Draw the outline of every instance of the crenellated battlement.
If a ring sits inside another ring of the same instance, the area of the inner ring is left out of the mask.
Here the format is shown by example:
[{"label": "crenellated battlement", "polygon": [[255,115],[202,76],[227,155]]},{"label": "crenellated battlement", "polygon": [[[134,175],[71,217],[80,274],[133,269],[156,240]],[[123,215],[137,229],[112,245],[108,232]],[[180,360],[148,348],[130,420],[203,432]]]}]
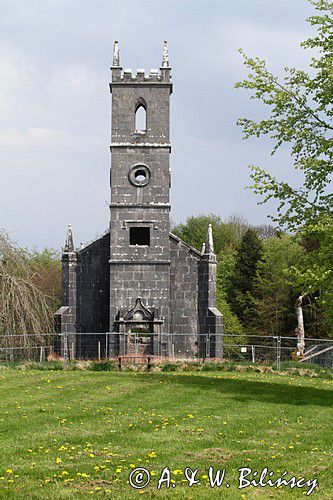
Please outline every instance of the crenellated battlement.
[{"label": "crenellated battlement", "polygon": [[156,69],[151,69],[147,75],[144,69],[137,69],[136,73],[127,68],[123,70],[119,67],[116,68],[112,67],[112,82],[116,82],[143,83],[147,82],[166,83],[170,83],[170,75],[167,75],[164,68],[160,70]]},{"label": "crenellated battlement", "polygon": [[147,75],[144,69],[137,69],[135,74],[130,68],[123,69],[120,63],[120,55],[118,42],[116,40],[114,44],[113,60],[113,64],[111,68],[112,74],[112,84],[116,83],[128,83],[133,84],[137,83],[140,84],[144,83],[151,84],[151,83],[170,84],[171,76],[171,69],[169,65],[167,42],[165,40],[163,49],[162,64],[159,69],[151,69]]}]

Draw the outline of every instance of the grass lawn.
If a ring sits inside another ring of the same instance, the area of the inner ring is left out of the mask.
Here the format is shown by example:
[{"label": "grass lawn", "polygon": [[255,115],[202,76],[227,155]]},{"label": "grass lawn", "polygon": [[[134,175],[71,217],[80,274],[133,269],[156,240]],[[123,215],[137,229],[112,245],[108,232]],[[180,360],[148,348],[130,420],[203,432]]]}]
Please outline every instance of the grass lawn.
[{"label": "grass lawn", "polygon": [[[261,472],[264,467],[275,472],[275,478],[287,470],[289,476],[303,476],[307,479],[318,478],[319,484],[312,496],[322,499],[332,498],[332,425],[333,421],[332,398],[332,384],[330,380],[255,373],[125,373],[77,371],[46,371],[2,369],[0,373],[1,406],[0,411],[0,498],[85,498],[96,495],[111,498],[209,498],[304,498],[307,489],[249,487],[238,490],[238,468],[245,467]],[[133,467],[145,467],[151,472],[151,484],[139,493],[128,484],[128,477]],[[220,489],[211,489],[207,476],[207,466],[226,470],[226,478]],[[162,470],[166,465],[170,468],[173,487],[157,491],[156,484]],[[197,468],[199,483],[189,488],[182,472],[185,467]]]}]

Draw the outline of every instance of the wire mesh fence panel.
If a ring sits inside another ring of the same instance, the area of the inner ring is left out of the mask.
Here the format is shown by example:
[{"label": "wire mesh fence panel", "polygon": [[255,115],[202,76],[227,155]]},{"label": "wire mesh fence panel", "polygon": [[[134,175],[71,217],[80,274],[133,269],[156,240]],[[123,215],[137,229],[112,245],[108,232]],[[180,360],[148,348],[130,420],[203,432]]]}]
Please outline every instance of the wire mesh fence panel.
[{"label": "wire mesh fence panel", "polygon": [[318,343],[314,343],[312,339],[312,343],[308,341],[304,355],[301,362],[308,363],[319,364],[325,367],[329,368],[333,368],[333,342],[323,342],[319,339]]},{"label": "wire mesh fence panel", "polygon": [[[105,360],[122,358],[122,362],[135,364],[146,363],[149,358],[153,362],[168,360],[188,360],[204,362],[219,361],[276,364],[279,370],[282,362],[297,360],[303,363],[319,364],[329,368],[333,368],[333,340],[309,338],[305,340],[305,348],[303,353],[299,352],[298,337],[286,337],[250,335],[234,335],[230,334],[222,335],[220,339],[213,335],[205,333],[200,334],[131,332],[127,333],[110,332],[96,333],[81,333],[6,335],[0,336],[0,362],[14,362],[60,360],[67,362],[78,360]],[[221,342],[221,348],[217,357],[214,350],[217,342]]]},{"label": "wire mesh fence panel", "polygon": [[53,350],[55,335],[49,333],[45,334],[41,333],[42,334],[26,334],[4,335],[0,336],[0,361],[5,362],[40,361],[45,361],[51,354]]}]

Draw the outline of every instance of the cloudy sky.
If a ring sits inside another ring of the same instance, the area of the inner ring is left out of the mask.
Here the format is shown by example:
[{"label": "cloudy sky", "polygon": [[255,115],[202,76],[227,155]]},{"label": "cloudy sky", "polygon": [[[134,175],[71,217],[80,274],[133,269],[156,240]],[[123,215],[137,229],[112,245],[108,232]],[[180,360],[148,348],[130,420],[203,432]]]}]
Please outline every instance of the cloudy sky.
[{"label": "cloudy sky", "polygon": [[267,58],[273,71],[280,75],[284,66],[306,66],[309,55],[298,44],[312,32],[304,19],[312,12],[307,0],[32,0],[0,0],[0,224],[14,240],[25,246],[61,248],[67,223],[72,222],[76,244],[89,242],[108,227],[110,144],[110,97],[108,88],[113,42],[119,39],[122,65],[127,68],[155,68],[160,66],[163,40],[168,40],[174,87],[171,118],[172,150],[172,221],[178,222],[193,214],[214,212],[225,218],[235,213],[242,214],[253,224],[267,223],[268,207],[257,206],[257,197],[244,187],[249,184],[248,164],[260,164],[282,178],[290,178],[290,162],[287,148],[274,157],[270,157],[271,143],[261,140],[243,141],[236,121],[239,116],[261,117],[265,111],[244,92],[233,88],[234,83],[246,76],[238,50],[241,46],[248,54]]}]

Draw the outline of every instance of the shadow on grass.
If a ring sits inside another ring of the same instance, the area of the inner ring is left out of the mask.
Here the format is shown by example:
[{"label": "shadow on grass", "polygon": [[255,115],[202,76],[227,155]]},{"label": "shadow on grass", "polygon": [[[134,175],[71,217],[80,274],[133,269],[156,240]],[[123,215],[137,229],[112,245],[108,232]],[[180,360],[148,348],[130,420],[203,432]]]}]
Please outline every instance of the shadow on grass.
[{"label": "shadow on grass", "polygon": [[202,391],[213,390],[225,394],[230,394],[236,400],[241,402],[256,401],[275,404],[284,404],[300,406],[310,405],[326,407],[333,407],[333,391],[311,387],[282,383],[276,383],[261,381],[244,380],[227,378],[217,378],[206,376],[200,376],[192,374],[184,375],[151,374],[147,378],[147,374],[142,374],[136,376],[136,381],[140,378],[146,381],[159,381],[164,378],[168,378],[171,384],[177,384]]}]

